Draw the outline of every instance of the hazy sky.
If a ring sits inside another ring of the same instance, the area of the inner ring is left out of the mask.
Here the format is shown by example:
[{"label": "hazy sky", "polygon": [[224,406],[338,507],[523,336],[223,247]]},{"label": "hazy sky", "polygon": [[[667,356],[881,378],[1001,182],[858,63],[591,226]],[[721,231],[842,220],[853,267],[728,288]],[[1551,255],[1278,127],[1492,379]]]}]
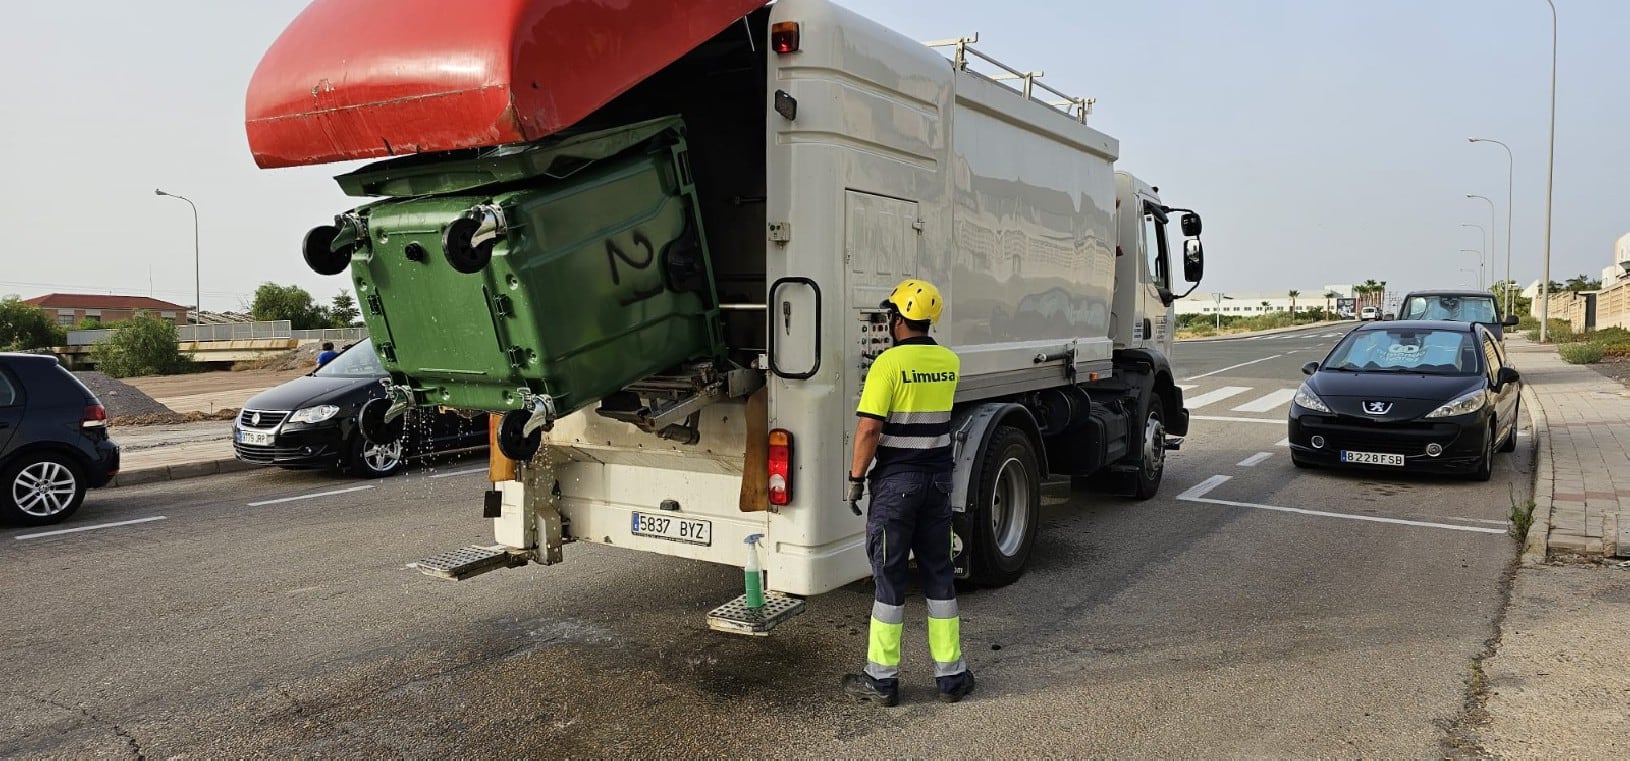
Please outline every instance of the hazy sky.
[{"label": "hazy sky", "polygon": [[[1202,290],[1267,290],[1376,279],[1398,286],[1467,286],[1479,234],[1460,223],[1489,224],[1489,208],[1465,193],[1487,194],[1499,205],[1498,250],[1490,280],[1503,271],[1507,159],[1498,146],[1465,142],[1473,134],[1505,140],[1517,155],[1513,256],[1519,281],[1538,278],[1543,237],[1550,19],[1544,0],[1171,0],[1042,2],[1038,0],[848,0],[847,5],[923,41],[980,32],[982,50],[1022,68],[1046,70],[1049,84],[1099,99],[1091,123],[1121,140],[1123,167],[1160,186],[1167,202],[1204,212],[1209,276]],[[152,195],[155,187],[190,196],[201,209],[204,307],[238,309],[261,281],[296,282],[326,300],[346,282],[310,274],[298,256],[304,231],[354,204],[330,181],[345,165],[262,172],[252,163],[242,127],[244,88],[264,49],[305,5],[304,0],[81,0],[75,3],[11,3],[0,26],[0,70],[4,70],[0,184],[11,239],[0,262],[0,292],[31,296],[53,291],[141,293],[189,304],[194,285],[190,214],[185,203]],[[1625,182],[1630,165],[1630,69],[1624,57],[1630,2],[1558,0],[1561,27],[1552,276],[1559,281],[1582,272],[1594,277],[1610,262],[1612,241],[1630,228]]]}]

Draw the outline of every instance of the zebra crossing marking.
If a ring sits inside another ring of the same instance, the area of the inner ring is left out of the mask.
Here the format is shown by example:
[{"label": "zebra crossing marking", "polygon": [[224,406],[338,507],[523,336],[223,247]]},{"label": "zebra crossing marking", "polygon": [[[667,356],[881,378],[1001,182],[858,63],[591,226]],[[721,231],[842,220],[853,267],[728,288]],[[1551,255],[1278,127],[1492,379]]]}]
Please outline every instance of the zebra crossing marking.
[{"label": "zebra crossing marking", "polygon": [[1268,412],[1291,401],[1296,395],[1296,389],[1279,389],[1266,394],[1255,400],[1232,408],[1236,412]]},{"label": "zebra crossing marking", "polygon": [[1186,400],[1186,406],[1192,410],[1250,391],[1252,387],[1224,386]]}]

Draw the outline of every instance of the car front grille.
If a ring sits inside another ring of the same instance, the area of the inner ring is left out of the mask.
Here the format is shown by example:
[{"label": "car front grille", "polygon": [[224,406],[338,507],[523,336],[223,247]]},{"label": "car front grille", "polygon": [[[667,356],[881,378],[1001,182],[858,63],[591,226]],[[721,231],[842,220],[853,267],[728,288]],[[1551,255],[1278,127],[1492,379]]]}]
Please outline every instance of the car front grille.
[{"label": "car front grille", "polygon": [[[244,409],[238,419],[239,425],[244,428],[267,429],[273,429],[283,422],[290,413],[289,411],[269,411]],[[260,417],[259,424],[252,422],[253,418],[257,413]]]},{"label": "car front grille", "polygon": [[1300,421],[1303,432],[1307,435],[1322,435],[1329,441],[1328,448],[1394,454],[1421,455],[1428,443],[1437,443],[1447,448],[1453,444],[1461,432],[1459,426],[1451,423],[1398,423],[1388,424],[1356,418],[1341,418],[1334,420],[1322,417],[1303,416]]}]

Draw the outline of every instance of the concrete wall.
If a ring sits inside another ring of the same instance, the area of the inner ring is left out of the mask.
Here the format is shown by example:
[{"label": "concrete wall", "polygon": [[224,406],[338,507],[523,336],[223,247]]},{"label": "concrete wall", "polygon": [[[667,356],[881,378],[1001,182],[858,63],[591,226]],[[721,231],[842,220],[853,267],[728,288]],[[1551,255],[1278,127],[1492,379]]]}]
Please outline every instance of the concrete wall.
[{"label": "concrete wall", "polygon": [[[1594,329],[1613,327],[1630,329],[1630,281],[1622,281],[1609,288],[1594,293],[1595,300]],[[1566,320],[1576,332],[1584,330],[1587,322],[1587,307],[1589,300],[1584,293],[1563,292],[1550,295],[1549,307],[1549,318]],[[1533,315],[1538,317],[1537,300]]]}]

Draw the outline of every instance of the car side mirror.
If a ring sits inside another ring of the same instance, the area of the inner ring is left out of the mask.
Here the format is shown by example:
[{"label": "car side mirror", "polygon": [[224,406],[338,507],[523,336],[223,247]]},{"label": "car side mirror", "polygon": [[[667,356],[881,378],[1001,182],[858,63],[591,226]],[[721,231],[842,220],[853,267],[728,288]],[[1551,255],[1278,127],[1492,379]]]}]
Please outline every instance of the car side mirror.
[{"label": "car side mirror", "polygon": [[1203,247],[1200,240],[1196,238],[1191,238],[1184,241],[1183,269],[1185,281],[1196,284],[1202,280],[1204,271],[1204,258]]},{"label": "car side mirror", "polygon": [[1180,223],[1182,232],[1185,237],[1197,237],[1201,235],[1202,225],[1201,217],[1197,213],[1191,212],[1185,212],[1180,219]]},{"label": "car side mirror", "polygon": [[1301,369],[1304,374],[1311,376],[1319,369],[1320,365],[1317,361],[1306,363]]},{"label": "car side mirror", "polygon": [[1497,380],[1500,386],[1516,383],[1520,380],[1520,374],[1515,368],[1509,367],[1501,367],[1497,374]]},{"label": "car side mirror", "polygon": [[1514,315],[1506,315],[1501,322],[1501,325],[1505,327],[1514,327],[1518,325],[1520,321],[1520,318]]}]

